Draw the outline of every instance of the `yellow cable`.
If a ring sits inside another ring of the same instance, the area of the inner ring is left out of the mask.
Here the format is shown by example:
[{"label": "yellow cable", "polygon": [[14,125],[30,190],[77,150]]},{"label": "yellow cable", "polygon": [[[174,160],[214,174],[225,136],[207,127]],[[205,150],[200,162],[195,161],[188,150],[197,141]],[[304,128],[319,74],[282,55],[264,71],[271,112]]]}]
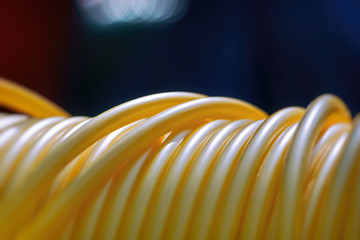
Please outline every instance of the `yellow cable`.
[{"label": "yellow cable", "polygon": [[33,117],[39,117],[62,116],[68,116],[70,115],[58,106],[48,100],[40,95],[24,87],[0,77],[0,106],[8,108],[21,113],[27,114]]},{"label": "yellow cable", "polygon": [[176,92],[151,95],[119,105],[93,118],[83,117],[70,117],[65,111],[29,90],[8,81],[0,79],[0,106],[22,114],[0,113],[0,227],[1,239],[359,239],[360,197],[360,116],[352,120],[344,103],[337,97],[327,94],[315,99],[307,108],[291,107],[283,109],[269,116],[261,110],[250,104],[236,99],[221,97],[209,97],[195,93]]}]

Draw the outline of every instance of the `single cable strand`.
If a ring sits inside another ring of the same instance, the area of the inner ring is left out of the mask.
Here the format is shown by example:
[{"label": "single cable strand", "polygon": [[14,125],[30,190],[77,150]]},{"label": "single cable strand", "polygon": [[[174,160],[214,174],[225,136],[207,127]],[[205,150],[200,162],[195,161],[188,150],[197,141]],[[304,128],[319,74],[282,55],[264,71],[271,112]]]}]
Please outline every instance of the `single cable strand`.
[{"label": "single cable strand", "polygon": [[24,87],[0,77],[0,106],[2,106],[16,111],[22,113],[29,115],[33,117],[44,117],[61,116],[68,117],[69,114],[58,106],[42,96]]}]

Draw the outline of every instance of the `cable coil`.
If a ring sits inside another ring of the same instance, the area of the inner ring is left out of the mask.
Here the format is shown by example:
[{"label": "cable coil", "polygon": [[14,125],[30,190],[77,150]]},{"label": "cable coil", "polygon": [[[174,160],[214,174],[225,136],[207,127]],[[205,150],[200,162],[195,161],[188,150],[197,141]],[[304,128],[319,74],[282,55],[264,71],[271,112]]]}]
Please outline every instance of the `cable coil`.
[{"label": "cable coil", "polygon": [[305,109],[298,107],[288,107],[268,116],[264,111],[248,103],[236,99],[181,92],[162,93],[139,98],[117,106],[95,117],[72,117],[62,109],[35,93],[11,82],[0,79],[0,105],[17,113],[0,113],[0,239],[356,239],[360,239],[360,121],[359,115],[353,119],[344,103],[338,97],[328,94],[318,97]]}]

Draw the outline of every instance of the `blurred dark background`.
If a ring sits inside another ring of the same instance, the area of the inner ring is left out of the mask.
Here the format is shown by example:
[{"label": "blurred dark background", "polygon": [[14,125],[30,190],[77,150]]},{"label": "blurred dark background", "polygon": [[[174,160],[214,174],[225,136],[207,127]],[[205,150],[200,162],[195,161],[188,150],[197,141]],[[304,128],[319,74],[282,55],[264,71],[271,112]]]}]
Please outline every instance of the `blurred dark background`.
[{"label": "blurred dark background", "polygon": [[[0,1],[0,75],[27,86],[51,99],[75,115],[94,115],[125,101],[149,94],[167,91],[192,91],[211,95],[236,97],[253,103],[270,113],[290,105],[306,106],[309,102],[322,93],[333,93],[342,98],[354,113],[360,111],[360,0],[318,0],[268,1],[174,0],[109,0],[55,1],[35,0],[31,1]],[[120,9],[131,2],[132,12],[127,18],[121,18]],[[173,1],[180,11],[167,12],[166,7]],[[164,14],[163,19],[151,16]],[[110,5],[113,17],[108,16]],[[102,5],[109,7],[107,13]]]}]

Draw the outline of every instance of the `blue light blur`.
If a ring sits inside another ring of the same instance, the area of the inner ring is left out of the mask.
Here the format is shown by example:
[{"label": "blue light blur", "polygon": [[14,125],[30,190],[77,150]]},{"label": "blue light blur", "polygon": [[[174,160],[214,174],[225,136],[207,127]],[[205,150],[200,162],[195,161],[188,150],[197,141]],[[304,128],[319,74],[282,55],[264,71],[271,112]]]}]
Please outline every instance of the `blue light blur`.
[{"label": "blue light blur", "polygon": [[77,2],[80,12],[90,21],[95,24],[102,25],[107,25],[115,23],[155,23],[172,22],[182,17],[186,10],[187,6],[187,0],[78,0]]}]

